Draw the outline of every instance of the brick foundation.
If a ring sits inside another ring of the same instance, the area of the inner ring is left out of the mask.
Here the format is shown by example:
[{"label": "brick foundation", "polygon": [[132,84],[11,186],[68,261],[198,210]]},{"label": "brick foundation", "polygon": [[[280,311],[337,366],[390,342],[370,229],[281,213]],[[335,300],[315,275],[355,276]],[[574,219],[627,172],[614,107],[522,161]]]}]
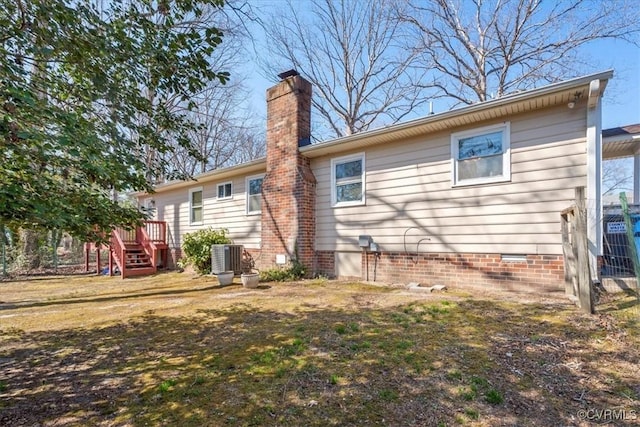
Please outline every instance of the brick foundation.
[{"label": "brick foundation", "polygon": [[317,251],[316,254],[315,273],[329,278],[334,278],[336,274],[335,261],[335,255],[333,251]]},{"label": "brick foundation", "polygon": [[[417,255],[409,255],[399,252],[382,252],[378,258],[372,253],[362,256],[362,279],[367,281],[367,266],[368,268],[368,280],[386,283],[403,283],[416,282],[426,285],[444,284],[451,287],[466,288],[488,288],[523,291],[559,291],[564,289],[564,264],[562,255],[527,255],[524,261],[503,261],[500,254],[467,254],[433,253]],[[333,252],[317,252],[318,273],[329,275],[335,272],[334,257]]]}]

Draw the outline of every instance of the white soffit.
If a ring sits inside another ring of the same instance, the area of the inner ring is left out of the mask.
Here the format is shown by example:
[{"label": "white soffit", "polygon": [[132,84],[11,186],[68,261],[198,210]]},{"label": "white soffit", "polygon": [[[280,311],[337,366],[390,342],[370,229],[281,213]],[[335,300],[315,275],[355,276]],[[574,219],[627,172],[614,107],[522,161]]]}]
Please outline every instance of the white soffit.
[{"label": "white soffit", "polygon": [[[256,160],[238,165],[214,170],[195,176],[193,180],[180,180],[172,181],[156,185],[155,192],[158,193],[183,188],[195,186],[206,182],[219,181],[235,177],[261,173],[266,172],[266,161],[264,157]],[[138,197],[148,194],[143,192],[132,193],[133,197]]]},{"label": "white soffit", "polygon": [[304,147],[300,150],[306,157],[313,158],[398,140],[471,125],[486,121],[507,118],[513,115],[558,105],[566,105],[578,95],[578,102],[586,102],[588,95],[589,87],[591,80],[601,80],[601,86],[604,91],[607,81],[613,74],[613,70],[578,78],[510,95],[406,122],[393,125]]},{"label": "white soffit", "polygon": [[640,154],[640,124],[639,124],[603,130],[602,134],[603,138],[603,159],[611,159],[627,157],[631,157],[637,154]]}]

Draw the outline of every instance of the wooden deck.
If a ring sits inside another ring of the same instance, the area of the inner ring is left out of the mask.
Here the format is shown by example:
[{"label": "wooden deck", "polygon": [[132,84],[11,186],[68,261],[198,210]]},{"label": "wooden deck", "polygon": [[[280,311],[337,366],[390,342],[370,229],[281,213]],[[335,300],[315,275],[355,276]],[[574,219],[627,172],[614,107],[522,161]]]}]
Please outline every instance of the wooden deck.
[{"label": "wooden deck", "polygon": [[141,226],[129,229],[117,228],[112,231],[108,247],[89,243],[85,245],[85,265],[87,272],[89,268],[89,250],[96,250],[98,272],[100,272],[100,249],[108,249],[109,253],[108,273],[112,276],[117,271],[122,278],[154,274],[160,268],[167,268],[168,246],[166,240],[166,221],[145,221]]}]

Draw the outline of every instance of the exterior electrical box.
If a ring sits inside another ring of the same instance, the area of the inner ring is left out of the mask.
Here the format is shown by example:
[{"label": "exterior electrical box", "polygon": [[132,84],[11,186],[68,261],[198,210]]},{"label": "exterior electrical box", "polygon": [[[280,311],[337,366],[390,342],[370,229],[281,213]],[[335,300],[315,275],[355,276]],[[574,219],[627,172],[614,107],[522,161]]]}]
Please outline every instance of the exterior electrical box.
[{"label": "exterior electrical box", "polygon": [[372,239],[370,235],[360,235],[359,238],[359,247],[364,248],[369,248],[372,241]]}]

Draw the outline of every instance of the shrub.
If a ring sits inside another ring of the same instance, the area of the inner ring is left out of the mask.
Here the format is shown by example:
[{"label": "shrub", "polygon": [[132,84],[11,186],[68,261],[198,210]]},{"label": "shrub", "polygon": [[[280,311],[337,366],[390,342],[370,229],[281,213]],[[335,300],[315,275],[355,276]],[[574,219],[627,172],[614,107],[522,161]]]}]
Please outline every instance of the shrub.
[{"label": "shrub", "polygon": [[212,228],[208,228],[191,233],[185,234],[182,245],[182,249],[186,263],[192,265],[197,272],[201,274],[209,274],[211,271],[211,245],[216,244],[228,244],[232,243],[231,239],[227,237],[228,230],[224,229],[216,230]]},{"label": "shrub", "polygon": [[260,272],[260,281],[267,282],[272,281],[276,281],[280,282],[285,281],[293,281],[298,280],[305,276],[306,272],[306,267],[297,260],[293,260],[291,264],[288,268],[276,268],[265,270]]}]

